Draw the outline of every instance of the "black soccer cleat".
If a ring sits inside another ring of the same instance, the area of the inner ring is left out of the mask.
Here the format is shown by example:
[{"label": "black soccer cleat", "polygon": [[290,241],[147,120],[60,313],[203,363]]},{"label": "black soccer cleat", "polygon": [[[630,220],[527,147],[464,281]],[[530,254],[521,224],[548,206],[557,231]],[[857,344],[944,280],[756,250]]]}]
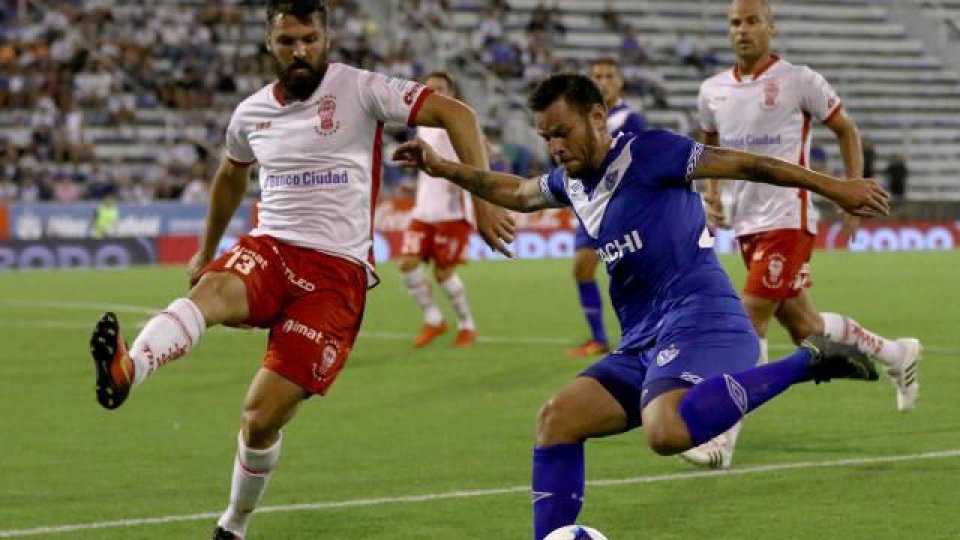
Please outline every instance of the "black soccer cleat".
[{"label": "black soccer cleat", "polygon": [[120,333],[118,318],[113,312],[106,312],[99,320],[90,339],[90,349],[96,369],[96,393],[98,402],[106,409],[116,409],[125,401],[129,394],[133,379],[133,374],[126,368],[127,358],[127,347]]},{"label": "black soccer cleat", "polygon": [[226,530],[219,526],[218,525],[214,531],[213,536],[211,536],[211,540],[242,540],[242,538],[231,532]]},{"label": "black soccer cleat", "polygon": [[879,380],[879,375],[871,359],[861,352],[854,346],[832,342],[825,335],[809,336],[800,346],[812,351],[812,359],[810,367],[809,379],[818,383],[827,382],[833,379],[849,379],[869,381],[875,381]]}]

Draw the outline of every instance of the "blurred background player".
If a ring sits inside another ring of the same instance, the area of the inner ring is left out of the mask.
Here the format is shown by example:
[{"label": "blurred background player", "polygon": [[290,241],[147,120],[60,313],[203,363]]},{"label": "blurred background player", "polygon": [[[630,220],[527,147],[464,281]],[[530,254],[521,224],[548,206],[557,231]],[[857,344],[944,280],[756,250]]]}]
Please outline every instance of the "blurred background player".
[{"label": "blurred background player", "polygon": [[605,129],[606,111],[600,92],[590,80],[577,74],[553,75],[540,84],[529,98],[536,126],[558,166],[536,179],[480,170],[441,157],[421,140],[404,144],[395,153],[393,158],[446,178],[496,204],[521,212],[571,206],[602,252],[611,283],[610,294],[623,332],[617,351],[597,361],[546,401],[539,414],[532,477],[534,540],[542,540],[554,529],[575,523],[584,501],[586,439],[625,432],[643,426],[648,446],[660,455],[672,455],[707,441],[728,429],[751,411],[798,383],[844,378],[878,380],[872,362],[852,345],[835,344],[818,335],[781,361],[756,366],[759,342],[742,304],[717,257],[700,197],[690,185],[694,179],[720,176],[813,189],[862,216],[885,215],[889,209],[886,195],[873,181],[855,180],[842,182],[774,158],[703,145],[665,130],[652,130],[639,135],[625,133],[612,140]]},{"label": "blurred background player", "polygon": [[[805,66],[794,65],[770,53],[770,42],[775,30],[773,14],[767,0],[733,0],[729,13],[729,38],[738,60],[734,67],[703,82],[698,100],[700,121],[705,143],[774,156],[806,167],[810,166],[811,119],[816,118],[837,135],[847,179],[863,177],[863,156],[858,128],[844,112],[839,96],[821,75]],[[796,344],[812,335],[826,334],[831,340],[852,345],[883,363],[897,390],[897,409],[904,412],[914,407],[918,389],[917,368],[921,349],[919,341],[911,338],[890,340],[867,330],[845,315],[817,312],[808,289],[812,284],[809,264],[817,230],[816,215],[807,190],[736,181],[732,222],[749,275],[741,297],[761,341],[761,363],[767,360],[767,331],[770,320],[775,316]],[[740,424],[718,439],[684,454],[685,458],[696,464],[717,467],[729,467]],[[704,197],[714,226],[724,225],[724,212],[717,180],[709,180]],[[845,233],[851,234],[857,230],[857,217],[845,215]]]},{"label": "blurred background player", "polygon": [[[407,290],[424,312],[424,326],[414,340],[414,347],[424,347],[447,331],[447,325],[433,298],[432,288],[420,262],[434,262],[433,275],[454,308],[458,321],[458,331],[454,343],[455,347],[468,347],[474,344],[477,334],[464,283],[455,271],[456,266],[466,262],[465,255],[473,225],[473,204],[471,195],[445,179],[432,177],[421,170],[418,174],[416,199],[408,229],[404,233],[401,257],[399,264]],[[456,159],[456,153],[445,130],[441,128],[419,127],[416,135],[427,141],[446,159]],[[455,82],[447,72],[437,71],[428,75],[425,82],[435,93],[455,99],[459,98]]]},{"label": "blurred background player", "polygon": [[[599,260],[589,236],[578,221],[576,226],[575,243],[574,275],[577,285],[580,304],[592,336],[584,343],[568,351],[568,355],[573,357],[592,356],[609,352],[609,345],[603,321],[603,308],[602,295],[596,280],[596,272]],[[619,65],[615,59],[605,57],[594,60],[591,64],[590,77],[599,89],[603,97],[608,112],[606,123],[608,132],[612,137],[622,133],[643,133],[646,129],[646,121],[642,115],[630,109],[623,98],[624,81]]]},{"label": "blurred background player", "polygon": [[[480,127],[474,112],[458,101],[436,95],[422,84],[329,62],[328,10],[322,0],[273,0],[267,4],[267,49],[272,53],[277,79],[238,104],[227,129],[225,154],[214,180],[202,247],[190,263],[194,287],[147,322],[128,350],[115,313],[103,314],[89,343],[96,367],[97,399],[104,408],[113,409],[123,404],[132,390],[163,366],[186,355],[197,344],[208,327],[224,324],[270,328],[264,362],[251,383],[243,407],[228,507],[217,522],[213,540],[243,539],[251,516],[281,455],[281,429],[295,416],[302,401],[314,395],[325,395],[343,368],[359,331],[368,289],[379,282],[373,267],[373,205],[377,198],[383,126],[388,122],[444,127],[463,162],[487,169]],[[258,163],[261,194],[258,226],[215,261],[216,249],[248,186],[249,167]],[[484,207],[491,212],[478,216],[478,226],[497,235],[491,246],[506,253],[502,240],[512,241],[512,223],[503,211]]]}]

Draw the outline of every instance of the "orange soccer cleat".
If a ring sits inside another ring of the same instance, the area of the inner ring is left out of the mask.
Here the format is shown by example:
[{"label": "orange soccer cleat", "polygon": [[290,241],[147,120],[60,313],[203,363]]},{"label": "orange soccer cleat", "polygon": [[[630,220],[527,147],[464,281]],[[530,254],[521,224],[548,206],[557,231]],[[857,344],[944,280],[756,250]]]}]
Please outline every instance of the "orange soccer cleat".
[{"label": "orange soccer cleat", "polygon": [[418,335],[414,338],[413,345],[416,348],[422,348],[430,344],[433,340],[447,332],[448,328],[445,322],[442,321],[439,325],[433,325],[425,324]]},{"label": "orange soccer cleat", "polygon": [[460,348],[467,348],[471,347],[475,344],[477,337],[477,331],[470,329],[460,329],[456,335],[453,347]]},{"label": "orange soccer cleat", "polygon": [[96,368],[96,392],[98,401],[105,409],[114,409],[120,406],[127,398],[133,381],[134,365],[128,355],[126,345],[120,333],[119,323],[115,314],[107,311],[99,320],[90,341],[90,348]]},{"label": "orange soccer cleat", "polygon": [[581,345],[567,350],[567,355],[570,357],[577,357],[594,356],[609,353],[609,346],[605,344],[592,339],[590,339]]}]

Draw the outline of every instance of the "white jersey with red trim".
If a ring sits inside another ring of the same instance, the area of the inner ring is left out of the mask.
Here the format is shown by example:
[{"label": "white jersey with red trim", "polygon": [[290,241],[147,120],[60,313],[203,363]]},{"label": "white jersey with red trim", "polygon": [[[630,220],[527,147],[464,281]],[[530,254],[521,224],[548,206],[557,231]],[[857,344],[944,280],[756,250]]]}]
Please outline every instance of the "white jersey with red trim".
[{"label": "white jersey with red trim", "polygon": [[[826,122],[841,109],[841,102],[836,92],[820,74],[805,66],[795,65],[773,56],[770,63],[754,76],[742,75],[737,67],[709,78],[701,86],[698,101],[700,125],[705,132],[718,134],[720,146],[777,157],[804,167],[808,167],[811,139],[811,118]],[[733,181],[735,200],[733,210],[733,225],[737,236],[778,229],[804,229],[815,234],[817,218],[808,191],[743,181]]]},{"label": "white jersey with red trim", "polygon": [[[431,176],[421,171],[418,175],[417,189],[415,205],[410,218],[429,223],[463,220],[474,223],[472,199],[466,191],[446,179]],[[458,162],[458,158],[446,130],[441,128],[419,127],[416,134],[434,148],[441,157]]]},{"label": "white jersey with red trim", "polygon": [[233,115],[226,133],[226,157],[236,164],[258,163],[261,194],[258,225],[250,234],[272,236],[286,243],[339,256],[367,266],[371,286],[376,284],[372,243],[374,209],[380,185],[383,123],[402,122],[412,125],[420,106],[432,90],[416,82],[386,76],[331,62],[322,81],[311,97],[303,101],[285,103],[276,83],[269,84],[240,103]]}]

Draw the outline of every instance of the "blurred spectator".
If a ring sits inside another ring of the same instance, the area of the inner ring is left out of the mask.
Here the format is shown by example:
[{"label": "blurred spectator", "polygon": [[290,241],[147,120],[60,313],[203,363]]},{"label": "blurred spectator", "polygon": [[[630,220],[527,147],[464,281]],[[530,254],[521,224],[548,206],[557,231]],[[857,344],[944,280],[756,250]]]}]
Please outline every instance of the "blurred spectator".
[{"label": "blurred spectator", "polygon": [[503,37],[504,31],[502,24],[503,15],[503,11],[494,7],[490,7],[485,11],[483,19],[479,25],[477,49],[482,50],[486,49],[492,44]]},{"label": "blurred spectator", "polygon": [[900,153],[891,155],[886,169],[886,173],[888,184],[888,188],[894,201],[902,201],[905,197],[908,181],[909,171],[904,156]]},{"label": "blurred spectator", "polygon": [[621,33],[623,28],[623,23],[620,18],[619,13],[615,8],[612,0],[605,0],[604,10],[601,16],[603,22],[607,29],[613,32]]},{"label": "blurred spectator", "polygon": [[649,63],[643,66],[624,64],[622,70],[625,83],[624,87],[628,92],[650,97],[655,108],[668,109],[669,105],[667,98],[666,78],[657,69],[655,64]]},{"label": "blurred spectator", "polygon": [[677,37],[674,47],[674,54],[678,61],[683,65],[689,65],[696,68],[701,73],[705,71],[706,67],[698,51],[696,44],[687,35],[680,33]]}]

